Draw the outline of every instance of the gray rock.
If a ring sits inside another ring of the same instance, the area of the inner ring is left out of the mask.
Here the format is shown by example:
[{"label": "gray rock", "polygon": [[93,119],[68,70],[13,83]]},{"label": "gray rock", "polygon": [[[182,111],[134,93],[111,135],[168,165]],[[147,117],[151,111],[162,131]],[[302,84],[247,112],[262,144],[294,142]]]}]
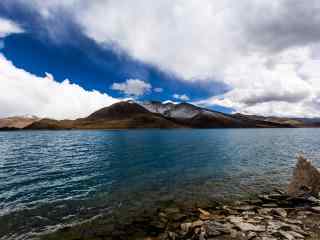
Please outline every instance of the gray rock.
[{"label": "gray rock", "polygon": [[311,210],[317,213],[320,213],[320,207],[312,207]]},{"label": "gray rock", "polygon": [[238,228],[242,231],[245,232],[253,231],[256,232],[264,232],[266,230],[265,226],[261,225],[255,225],[245,222],[244,222],[242,217],[229,217],[229,221],[232,223]]},{"label": "gray rock", "polygon": [[190,222],[187,223],[183,223],[180,225],[181,229],[185,234],[189,232],[189,231],[192,227],[192,223],[188,223]]},{"label": "gray rock", "polygon": [[193,222],[192,223],[192,228],[201,227],[202,226],[204,222],[202,220],[198,220]]},{"label": "gray rock", "polygon": [[217,222],[212,221],[208,221],[203,224],[203,228],[206,232],[207,236],[211,237],[216,236],[218,236],[224,233],[230,233],[231,228],[232,226],[226,224],[222,224]]},{"label": "gray rock", "polygon": [[311,164],[311,162],[306,159],[302,156],[299,156],[298,159],[293,175],[292,179],[288,188],[288,194],[295,197],[297,196],[301,196],[302,194],[309,193],[313,195],[314,196],[318,197],[320,190],[320,173],[318,169]]},{"label": "gray rock", "polygon": [[288,232],[282,231],[280,229],[279,234],[282,235],[285,239],[289,240],[293,240],[296,238]]},{"label": "gray rock", "polygon": [[249,232],[247,236],[247,240],[250,240],[256,238],[258,236],[256,232]]},{"label": "gray rock", "polygon": [[287,213],[286,210],[285,210],[281,208],[275,208],[271,210],[271,214],[272,213],[284,218],[287,217]]}]

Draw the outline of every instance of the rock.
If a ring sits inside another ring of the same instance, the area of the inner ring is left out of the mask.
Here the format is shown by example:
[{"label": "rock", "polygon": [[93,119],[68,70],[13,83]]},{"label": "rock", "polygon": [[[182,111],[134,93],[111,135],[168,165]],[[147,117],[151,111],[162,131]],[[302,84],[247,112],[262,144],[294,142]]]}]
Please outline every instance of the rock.
[{"label": "rock", "polygon": [[307,200],[316,205],[320,205],[320,200],[317,198],[313,196],[312,196],[307,199]]},{"label": "rock", "polygon": [[169,232],[168,234],[170,239],[173,240],[175,240],[177,238],[177,234],[173,232]]},{"label": "rock", "polygon": [[182,223],[180,226],[182,231],[184,232],[182,233],[186,233],[185,234],[189,232],[190,228],[192,228],[192,223]]},{"label": "rock", "polygon": [[202,226],[204,222],[202,220],[198,220],[193,222],[192,223],[192,227],[191,225],[192,228],[201,227]]},{"label": "rock", "polygon": [[263,209],[258,209],[258,213],[260,216],[269,215],[271,213],[272,209],[270,208],[261,208]]},{"label": "rock", "polygon": [[219,222],[209,221],[208,221],[203,224],[203,229],[206,231],[207,235],[207,236],[211,237],[218,236],[224,233],[230,233],[230,231],[232,227],[231,225],[218,223]]},{"label": "rock", "polygon": [[299,226],[291,224],[284,224],[281,226],[281,230],[288,231],[293,231],[300,234],[307,236],[310,234],[307,233]]},{"label": "rock", "polygon": [[281,230],[279,231],[280,235],[282,235],[285,239],[289,240],[293,240],[296,238],[288,232],[282,231]]},{"label": "rock", "polygon": [[303,235],[293,231],[290,231],[289,233],[296,238],[303,239],[304,239],[304,236]]},{"label": "rock", "polygon": [[253,239],[257,237],[257,233],[255,232],[249,232],[247,236],[247,240],[249,240]]},{"label": "rock", "polygon": [[294,170],[294,171],[292,179],[288,188],[288,194],[293,197],[300,196],[306,193],[309,193],[316,197],[320,196],[319,195],[320,189],[320,173],[318,169],[312,165],[310,161],[301,156],[298,156],[298,161]]},{"label": "rock", "polygon": [[200,214],[199,218],[201,218],[199,219],[205,221],[211,219],[211,216]]},{"label": "rock", "polygon": [[244,211],[246,212],[242,212],[242,215],[247,218],[254,216],[256,213],[252,211]]},{"label": "rock", "polygon": [[186,217],[187,219],[187,215],[182,213],[175,213],[171,215],[170,214],[170,218],[175,221],[177,222],[185,219]]},{"label": "rock", "polygon": [[280,221],[269,221],[268,224],[267,228],[267,232],[274,233],[278,231],[283,225],[284,224]]},{"label": "rock", "polygon": [[229,221],[232,223],[238,228],[242,231],[245,232],[253,231],[256,232],[264,232],[266,230],[265,226],[261,225],[255,225],[245,222],[244,222],[242,217],[229,217]]},{"label": "rock", "polygon": [[287,213],[286,210],[285,210],[281,208],[275,208],[271,210],[271,214],[272,213],[279,216],[284,218],[287,217]]},{"label": "rock", "polygon": [[205,235],[206,237],[206,233],[203,229],[200,233],[199,238],[199,240],[206,240]]},{"label": "rock", "polygon": [[232,208],[239,211],[251,211],[255,209],[256,209],[256,207],[251,205],[246,205],[242,206],[237,206]]},{"label": "rock", "polygon": [[317,213],[320,213],[320,207],[312,207],[311,210]]},{"label": "rock", "polygon": [[210,212],[207,211],[200,208],[198,208],[199,212],[204,215],[210,216]]},{"label": "rock", "polygon": [[262,207],[267,208],[275,208],[279,206],[275,203],[269,203],[267,204],[263,204]]},{"label": "rock", "polygon": [[302,225],[303,224],[302,221],[293,219],[284,219],[285,222],[291,224],[298,225]]}]

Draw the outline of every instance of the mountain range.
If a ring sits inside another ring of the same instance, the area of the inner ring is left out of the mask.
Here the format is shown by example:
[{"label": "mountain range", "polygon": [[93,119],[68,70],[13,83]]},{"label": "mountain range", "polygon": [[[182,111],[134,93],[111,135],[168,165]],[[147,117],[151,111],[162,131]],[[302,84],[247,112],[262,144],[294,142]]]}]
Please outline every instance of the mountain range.
[{"label": "mountain range", "polygon": [[101,109],[84,118],[80,118],[75,120],[62,120],[60,121],[52,119],[32,117],[16,117],[0,119],[0,130],[59,130],[82,129],[130,129],[153,128],[246,128],[280,128],[303,127],[320,127],[320,119],[292,118],[267,117],[251,115],[235,114],[227,114],[200,107],[187,103],[181,103],[177,104],[169,102],[165,103],[154,101],[139,103],[132,101],[123,101]]}]

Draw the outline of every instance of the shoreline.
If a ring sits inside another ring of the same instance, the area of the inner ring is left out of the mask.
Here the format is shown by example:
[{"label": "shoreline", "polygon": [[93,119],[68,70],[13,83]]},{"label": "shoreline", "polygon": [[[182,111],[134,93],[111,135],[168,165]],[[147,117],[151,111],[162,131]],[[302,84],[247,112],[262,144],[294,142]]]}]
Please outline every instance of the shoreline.
[{"label": "shoreline", "polygon": [[175,205],[165,206],[160,206],[155,209],[145,210],[124,223],[120,223],[121,219],[116,217],[113,219],[102,217],[74,226],[66,226],[53,233],[39,236],[39,239],[54,240],[63,239],[67,240],[124,239],[143,239],[147,240],[196,239],[202,240],[209,239],[218,239],[225,240],[232,239],[247,240],[304,239],[309,239],[311,240],[320,238],[320,200],[313,197],[303,197],[292,198],[282,191],[276,190],[268,194],[261,195],[244,200],[234,200],[231,202],[212,202],[205,206],[179,206]]}]

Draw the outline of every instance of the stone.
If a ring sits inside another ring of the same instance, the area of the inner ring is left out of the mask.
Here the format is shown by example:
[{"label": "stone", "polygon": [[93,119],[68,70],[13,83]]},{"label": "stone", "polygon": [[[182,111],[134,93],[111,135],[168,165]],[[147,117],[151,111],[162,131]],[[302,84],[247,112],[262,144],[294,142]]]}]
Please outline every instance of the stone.
[{"label": "stone", "polygon": [[199,220],[192,222],[192,226],[191,224],[192,228],[201,227],[202,226],[204,222],[202,220]]},{"label": "stone", "polygon": [[303,223],[303,222],[299,220],[291,219],[287,218],[289,219],[284,219],[285,222],[291,224],[298,225],[302,225]]},{"label": "stone", "polygon": [[200,208],[198,208],[199,212],[203,215],[210,216],[210,212],[207,211]]},{"label": "stone", "polygon": [[267,230],[268,232],[273,233],[277,232],[283,225],[284,224],[280,221],[269,221],[268,223]]},{"label": "stone", "polygon": [[303,239],[304,239],[304,236],[303,235],[293,231],[290,231],[289,233],[296,238]]},{"label": "stone", "polygon": [[309,234],[304,231],[301,227],[293,224],[284,224],[281,226],[281,230],[286,231],[293,231],[303,235],[308,236]]},{"label": "stone", "polygon": [[261,208],[263,209],[258,209],[258,211],[259,215],[263,215],[261,216],[266,215],[270,215],[270,214],[272,210],[271,208]]},{"label": "stone", "polygon": [[177,234],[173,232],[169,232],[168,234],[170,239],[173,240],[175,240],[177,238]]},{"label": "stone", "polygon": [[257,232],[262,232],[266,230],[265,226],[261,225],[254,225],[250,223],[244,222],[242,217],[229,217],[229,221],[234,224],[237,228],[244,232],[252,231]]},{"label": "stone", "polygon": [[189,231],[192,227],[192,223],[188,223],[190,222],[186,223],[183,223],[180,225],[181,229],[184,233],[188,233]]},{"label": "stone", "polygon": [[199,240],[206,240],[205,235],[206,237],[206,233],[203,229],[200,233],[199,238]]},{"label": "stone", "polygon": [[246,205],[242,206],[239,206],[233,207],[233,209],[241,211],[251,211],[255,209],[256,209],[256,207],[251,205]]},{"label": "stone", "polygon": [[282,231],[280,230],[279,232],[285,239],[289,240],[293,240],[296,238],[288,232]]},{"label": "stone", "polygon": [[204,223],[202,227],[206,231],[207,235],[207,236],[212,237],[221,235],[223,233],[230,233],[231,226],[226,224],[222,224],[217,222],[212,221],[208,221]]},{"label": "stone", "polygon": [[186,217],[187,219],[187,215],[186,215],[182,213],[176,213],[171,215],[170,214],[170,218],[175,221],[177,222],[185,219]]},{"label": "stone", "polygon": [[307,199],[307,200],[316,205],[320,205],[320,200],[317,198],[313,196],[312,196]]},{"label": "stone", "polygon": [[249,232],[247,236],[247,240],[250,240],[256,238],[258,236],[256,232]]},{"label": "stone", "polygon": [[279,216],[284,218],[287,217],[287,213],[286,210],[285,210],[281,208],[275,208],[271,210],[271,213]]},{"label": "stone", "polygon": [[244,211],[246,212],[242,212],[242,215],[250,216],[255,215],[255,212],[253,211]]},{"label": "stone", "polygon": [[288,188],[288,194],[291,196],[295,197],[300,196],[306,193],[309,193],[316,197],[320,196],[319,195],[320,189],[320,173],[318,169],[311,164],[311,162],[306,159],[302,156],[299,156],[298,159],[296,166],[294,170],[293,176]]},{"label": "stone", "polygon": [[211,219],[211,216],[209,215],[210,216],[206,215],[200,214],[199,218],[201,218],[199,219],[205,221]]},{"label": "stone", "polygon": [[279,206],[275,203],[269,203],[267,204],[263,204],[262,207],[267,208],[276,208]]},{"label": "stone", "polygon": [[320,207],[312,207],[311,210],[317,213],[320,213]]}]

